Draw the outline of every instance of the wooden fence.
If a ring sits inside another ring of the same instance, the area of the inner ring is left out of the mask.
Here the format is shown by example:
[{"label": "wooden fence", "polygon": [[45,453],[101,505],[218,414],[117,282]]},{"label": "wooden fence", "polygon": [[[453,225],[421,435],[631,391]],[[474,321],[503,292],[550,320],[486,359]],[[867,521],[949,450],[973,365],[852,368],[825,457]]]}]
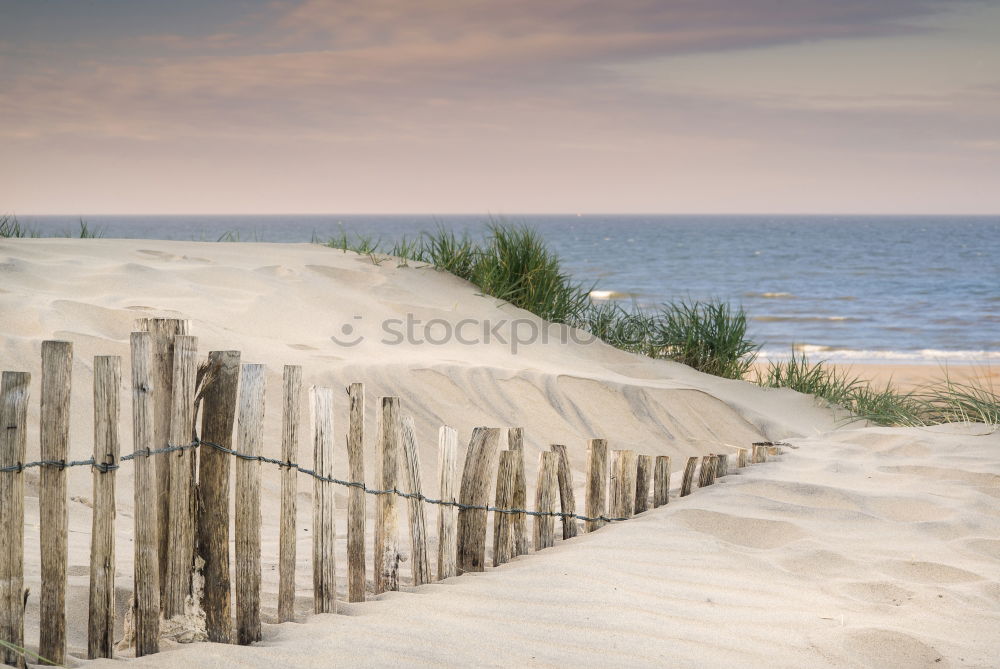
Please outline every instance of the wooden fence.
[{"label": "wooden fence", "polygon": [[[440,484],[437,500],[424,495],[413,419],[403,413],[399,397],[378,397],[375,488],[364,485],[365,391],[361,382],[349,386],[348,480],[334,478],[334,390],[311,387],[312,470],[298,463],[302,368],[283,367],[281,459],[263,457],[265,366],[241,363],[239,351],[213,351],[199,365],[197,342],[182,319],[143,319],[131,336],[132,454],[121,455],[119,424],[122,364],[117,355],[94,358],[94,451],[90,460],[68,461],[72,347],[69,342],[49,341],[42,343],[40,461],[25,463],[30,374],[4,370],[0,394],[0,636],[2,661],[17,666],[24,663],[24,470],[39,466],[41,580],[38,658],[61,665],[66,657],[67,519],[66,468],[90,466],[94,484],[88,619],[88,658],[111,657],[114,651],[115,477],[122,462],[131,460],[134,467],[134,585],[130,616],[136,656],[158,652],[161,622],[183,614],[194,591],[192,577],[200,569],[205,587],[200,599],[209,641],[248,644],[261,639],[261,465],[281,467],[278,620],[292,621],[295,595],[297,474],[311,476],[313,513],[312,550],[314,611],[336,612],[334,485],[347,486],[347,601],[364,601],[367,577],[365,534],[368,495],[375,497],[371,575],[375,594],[399,589],[400,540],[396,505],[406,501],[414,586],[485,568],[489,515],[492,511],[492,565],[554,545],[558,518],[563,540],[576,536],[580,527],[591,533],[611,521],[621,520],[669,502],[671,463],[668,456],[636,455],[632,450],[610,450],[606,439],[590,439],[588,446],[584,514],[578,514],[566,445],[553,445],[539,456],[533,509],[528,509],[522,428],[474,428],[459,479],[457,431],[446,426],[440,428],[437,468]],[[729,455],[688,458],[679,494],[691,494],[696,468],[701,488],[730,471]],[[438,558],[433,570],[428,558],[427,505],[437,506]],[[754,444],[752,452],[739,448],[732,469],[767,460],[768,444]],[[234,538],[229,536],[229,495],[235,494]],[[230,539],[235,543],[235,565],[230,565]]]}]

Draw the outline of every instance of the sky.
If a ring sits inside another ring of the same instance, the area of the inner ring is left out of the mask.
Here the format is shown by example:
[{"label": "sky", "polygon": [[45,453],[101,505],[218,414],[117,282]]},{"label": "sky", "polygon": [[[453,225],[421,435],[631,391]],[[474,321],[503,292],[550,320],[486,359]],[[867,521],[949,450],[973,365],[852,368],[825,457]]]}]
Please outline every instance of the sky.
[{"label": "sky", "polygon": [[633,213],[1000,214],[1000,0],[212,0],[0,0],[0,214],[369,213]]}]

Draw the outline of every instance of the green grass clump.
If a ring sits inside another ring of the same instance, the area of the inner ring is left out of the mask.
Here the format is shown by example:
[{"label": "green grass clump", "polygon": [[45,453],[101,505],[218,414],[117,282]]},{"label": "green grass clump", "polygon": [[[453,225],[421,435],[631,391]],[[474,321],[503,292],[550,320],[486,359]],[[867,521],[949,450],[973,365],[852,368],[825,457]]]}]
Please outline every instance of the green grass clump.
[{"label": "green grass clump", "polygon": [[79,222],[78,238],[104,238],[104,233],[103,229],[95,228],[91,228],[88,222],[81,218],[80,217]]},{"label": "green grass clump", "polygon": [[[42,236],[39,231],[26,225],[21,224],[15,215],[0,215],[0,238],[39,238]],[[79,228],[76,235],[80,238],[100,238],[104,236],[103,230],[90,227],[88,222],[81,218],[79,220]],[[74,237],[73,233],[67,231],[64,237]]]},{"label": "green grass clump", "polygon": [[787,360],[769,362],[767,369],[763,374],[757,369],[755,381],[758,385],[775,388],[789,388],[805,394],[813,395],[824,399],[831,403],[846,406],[857,391],[868,383],[859,378],[852,376],[846,371],[840,371],[827,365],[825,361],[810,363],[806,356],[793,351],[791,357]]},{"label": "green grass clump", "polygon": [[538,233],[528,227],[491,224],[486,244],[479,248],[473,260],[469,279],[485,293],[527,310],[550,322],[574,324],[590,305],[589,289],[576,282],[562,269],[559,258],[549,250]]},{"label": "green grass clump", "polygon": [[703,372],[726,378],[741,379],[745,377],[755,361],[759,346],[747,337],[747,316],[742,307],[734,308],[721,300],[699,301],[680,300],[662,305],[657,309],[626,308],[615,302],[593,303],[583,312],[584,319],[578,326],[616,347],[653,358],[668,359],[683,363]]},{"label": "green grass clump", "polygon": [[955,422],[975,422],[1000,427],[1000,394],[990,382],[980,379],[975,379],[965,382],[956,381],[945,371],[944,380],[921,387],[914,395],[921,408],[922,417],[927,424],[935,424]]},{"label": "green grass clump", "polygon": [[726,378],[741,379],[745,377],[753,365],[760,347],[747,338],[747,316],[742,307],[733,308],[729,303],[717,300],[704,302],[680,300],[662,306],[656,325],[656,337],[664,346],[663,356],[688,365],[703,372]]},{"label": "green grass clump", "polygon": [[22,225],[15,215],[0,215],[0,238],[19,238],[30,237],[35,238],[40,236],[39,232],[28,226]]},{"label": "green grass clump", "polygon": [[387,246],[378,240],[360,235],[351,236],[345,231],[325,243],[329,247],[370,256],[374,261],[379,253],[397,257],[404,263],[420,262],[451,273],[475,284],[483,293],[525,309],[551,322],[575,323],[590,304],[589,290],[573,281],[562,269],[558,257],[549,250],[539,234],[527,226],[491,222],[486,239],[479,243],[441,228],[433,232],[425,232],[415,239],[404,237]]},{"label": "green grass clump", "polygon": [[960,422],[981,423],[1000,427],[1000,396],[991,385],[983,381],[958,382],[950,378],[946,369],[943,381],[925,385],[909,392],[901,391],[890,382],[881,388],[867,380],[831,366],[825,361],[810,363],[805,355],[793,352],[789,360],[772,361],[764,372],[757,371],[754,382],[765,387],[788,388],[814,396],[832,405],[841,407],[849,413],[849,420],[866,420],[875,424],[889,426],[921,426]]}]

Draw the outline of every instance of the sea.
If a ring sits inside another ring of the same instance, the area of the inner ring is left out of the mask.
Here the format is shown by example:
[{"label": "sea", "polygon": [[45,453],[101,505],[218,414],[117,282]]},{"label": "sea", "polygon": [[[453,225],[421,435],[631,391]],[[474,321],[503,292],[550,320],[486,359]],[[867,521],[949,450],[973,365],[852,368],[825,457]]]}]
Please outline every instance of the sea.
[{"label": "sea", "polygon": [[[798,216],[590,215],[503,215],[258,215],[84,216],[89,229],[109,238],[126,238],[258,242],[321,242],[344,233],[369,237],[387,243],[441,227],[480,238],[491,223],[501,221],[532,226],[543,236],[573,277],[591,289],[594,299],[611,299],[649,308],[675,300],[727,300],[748,313],[750,338],[761,344],[761,357],[779,360],[798,350],[813,360],[840,362],[906,362],[935,364],[1000,363],[1000,216]],[[19,220],[43,235],[77,235],[81,218],[61,216],[19,216]]]}]

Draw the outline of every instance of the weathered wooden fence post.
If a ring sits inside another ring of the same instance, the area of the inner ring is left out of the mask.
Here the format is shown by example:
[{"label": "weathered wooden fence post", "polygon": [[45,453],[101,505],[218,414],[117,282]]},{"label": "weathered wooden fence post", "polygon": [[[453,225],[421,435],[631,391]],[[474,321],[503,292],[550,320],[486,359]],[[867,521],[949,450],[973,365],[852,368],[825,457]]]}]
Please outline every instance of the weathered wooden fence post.
[{"label": "weathered wooden fence post", "polygon": [[154,461],[148,454],[153,444],[153,337],[147,332],[133,332],[130,339],[131,349],[133,442],[136,455],[134,462],[134,582],[133,614],[135,633],[135,652],[137,657],[158,652],[160,602],[158,544],[156,516],[157,512]]},{"label": "weathered wooden fence post", "polygon": [[715,457],[717,458],[716,465],[716,477],[728,476],[728,470],[729,456],[725,454],[720,454]]},{"label": "weathered wooden fence post", "polygon": [[[373,558],[375,594],[380,594],[387,591],[398,590],[399,548],[397,505],[397,495],[392,491],[377,496]],[[376,455],[376,480],[378,489],[393,491],[397,489],[401,435],[399,397],[381,397],[380,402]]]},{"label": "weathered wooden fence post", "polygon": [[279,543],[279,574],[278,617],[279,623],[294,620],[297,511],[297,470],[290,465],[297,462],[299,441],[298,432],[300,419],[302,367],[294,365],[285,365],[283,371],[282,452],[282,460],[285,464],[281,469],[281,497]]},{"label": "weathered wooden fence post", "polygon": [[115,481],[120,449],[118,426],[120,411],[121,359],[117,356],[96,356],[94,360],[94,392],[93,507],[90,564],[88,643],[88,659],[113,657],[115,610]]},{"label": "weathered wooden fence post", "polygon": [[[515,469],[518,463],[520,456],[517,451],[509,450],[500,451],[496,487],[495,502],[494,506],[498,509],[513,509],[513,497],[516,479]],[[494,511],[493,563],[494,567],[509,561],[512,557],[514,548],[513,514]]]},{"label": "weathered wooden fence post", "polygon": [[[202,607],[206,614],[206,631],[209,640],[218,643],[230,643],[232,639],[231,589],[229,542],[230,468],[231,456],[210,446],[202,446],[199,453],[198,516],[198,551],[204,561],[204,592]],[[232,449],[233,432],[236,410],[241,355],[239,351],[210,351],[208,360],[215,368],[214,378],[205,389],[200,438],[227,449]]]},{"label": "weathered wooden fence post", "polygon": [[586,532],[593,532],[604,525],[605,521],[597,519],[606,514],[607,504],[608,470],[608,454],[607,441],[603,439],[590,439],[588,445],[586,516],[596,519],[586,521]]},{"label": "weathered wooden fence post", "polygon": [[[366,497],[364,489],[352,486],[348,491],[348,515],[347,538],[348,572],[348,602],[365,602],[365,586],[366,574],[365,551]],[[360,383],[353,383],[348,387],[349,405],[349,427],[347,439],[347,450],[350,481],[364,485],[365,481],[364,468],[364,385]]]},{"label": "weathered wooden fence post", "polygon": [[737,468],[744,468],[748,466],[748,449],[744,448],[738,448],[737,453]]},{"label": "weathered wooden fence post", "polygon": [[558,455],[558,479],[560,503],[560,507],[563,514],[571,514],[562,516],[562,523],[563,539],[569,539],[578,535],[577,519],[572,516],[576,514],[575,496],[573,489],[573,477],[569,462],[566,445],[551,444],[549,449]]},{"label": "weathered wooden fence post", "polygon": [[670,456],[656,456],[654,475],[654,481],[653,500],[654,508],[668,504],[669,500],[670,476]]},{"label": "weathered wooden fence post", "polygon": [[[427,551],[426,521],[424,504],[420,497],[409,497],[407,501],[411,540],[411,568],[415,586],[431,582],[430,566]],[[422,495],[418,448],[414,422],[410,415],[403,415],[401,423],[401,432],[403,451],[403,470],[407,488],[406,492],[412,495]]]},{"label": "weathered wooden fence post", "polygon": [[[151,332],[153,340],[154,353],[153,366],[154,436],[153,449],[165,448],[172,440],[171,431],[174,369],[174,341],[176,336],[188,334],[189,322],[183,319],[161,318],[141,318],[136,321],[134,329]],[[164,615],[168,618],[175,614],[172,598],[168,594],[170,573],[169,558],[173,549],[170,531],[171,522],[170,515],[171,496],[170,483],[170,473],[174,452],[155,455],[158,552],[159,557],[160,597]]]},{"label": "weathered wooden fence post", "polygon": [[[490,485],[490,473],[497,458],[501,430],[497,428],[476,427],[473,432],[468,448],[464,466],[459,501],[464,505],[484,507],[488,505]],[[458,516],[458,573],[485,571],[485,548],[488,511],[478,509],[460,509]]]},{"label": "weathered wooden fence post", "polygon": [[681,497],[689,495],[691,493],[694,476],[698,461],[696,455],[688,458],[683,475],[682,483],[680,493]]},{"label": "weathered wooden fence post", "polygon": [[[535,511],[550,514],[555,511],[555,502],[558,492],[557,472],[559,464],[559,456],[552,452],[540,452],[539,457],[538,472],[536,486]],[[555,517],[551,515],[533,516],[533,537],[534,549],[538,551],[553,546],[555,538],[554,531]]]},{"label": "weathered wooden fence post", "polygon": [[[336,613],[334,488],[333,483],[315,478],[314,482],[313,503],[313,575],[314,609],[315,613]],[[313,447],[314,471],[320,477],[333,478],[334,421],[333,416],[334,395],[331,388],[313,387],[311,391],[312,401]]]},{"label": "weathered wooden fence post", "polygon": [[[525,509],[527,504],[527,496],[522,427],[511,427],[506,430],[507,444],[507,450],[517,451],[520,455],[515,468],[515,483],[512,504],[513,508]],[[513,515],[513,529],[514,543],[512,557],[529,553],[527,531],[527,517],[525,513],[519,512]]]},{"label": "weathered wooden fence post", "polygon": [[[169,551],[167,563],[167,592],[161,603],[164,617],[168,619],[184,612],[185,600],[190,591],[190,581],[194,544],[194,520],[191,513],[191,461],[193,454],[189,447],[168,454],[170,467],[169,494]],[[189,445],[192,437],[194,403],[197,363],[197,337],[179,335],[174,338],[172,393],[169,444],[179,446]]]},{"label": "weathered wooden fence post", "polygon": [[650,483],[653,470],[653,456],[649,455],[637,455],[635,499],[635,506],[634,510],[636,514],[644,512],[649,509],[649,503]]},{"label": "weathered wooden fence post", "polygon": [[[438,532],[439,542],[437,579],[441,580],[457,575],[457,508],[449,505],[440,505],[438,509]],[[453,428],[443,425],[439,431],[438,469],[439,473],[439,498],[446,503],[455,501],[457,485],[456,477],[457,471],[457,431]]]},{"label": "weathered wooden fence post", "polygon": [[[66,609],[65,599],[67,572],[67,492],[65,467],[46,465],[41,468],[39,494],[41,576],[39,654],[57,664],[65,663],[66,647]],[[61,462],[68,460],[71,379],[72,369],[72,343],[65,341],[42,341],[40,436],[40,454],[42,460]]]},{"label": "weathered wooden fence post", "polygon": [[[0,425],[5,429],[0,429],[0,471],[0,485],[0,546],[0,638],[16,646],[24,645],[24,513],[24,486],[22,466],[25,460],[27,429],[27,408],[30,384],[30,373],[4,371],[0,383]],[[4,663],[15,666],[23,666],[23,658],[18,652],[6,647],[0,647],[0,658]]]},{"label": "weathered wooden fence post", "polygon": [[712,454],[701,457],[701,466],[699,472],[699,487],[705,487],[712,484],[714,481],[714,457]]},{"label": "weathered wooden fence post", "polygon": [[610,516],[617,518],[631,518],[634,514],[636,482],[636,461],[635,452],[630,450],[612,450],[611,455],[611,490],[610,494],[611,504]]},{"label": "weathered wooden fence post", "polygon": [[[245,645],[261,640],[260,599],[261,568],[260,563],[260,533],[261,515],[260,490],[261,464],[259,460],[236,458],[235,485],[235,597],[237,632],[237,643]],[[266,373],[265,366],[261,364],[243,364],[240,382],[237,445],[237,451],[250,458],[259,457],[262,452]]]}]

